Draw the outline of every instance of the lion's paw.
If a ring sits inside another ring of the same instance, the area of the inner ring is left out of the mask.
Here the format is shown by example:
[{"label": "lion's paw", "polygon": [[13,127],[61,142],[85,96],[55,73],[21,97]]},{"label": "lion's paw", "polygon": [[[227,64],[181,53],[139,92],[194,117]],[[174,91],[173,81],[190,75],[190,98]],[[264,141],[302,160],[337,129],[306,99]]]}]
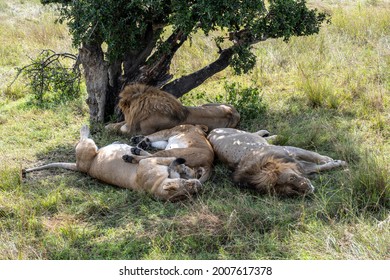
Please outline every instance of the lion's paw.
[{"label": "lion's paw", "polygon": [[131,144],[136,145],[141,142],[141,141],[145,139],[145,136],[141,135],[137,135],[130,138],[130,140]]},{"label": "lion's paw", "polygon": [[333,160],[334,163],[338,166],[342,167],[347,166],[347,162],[340,160]]},{"label": "lion's paw", "polygon": [[144,138],[141,142],[138,143],[137,147],[141,149],[145,150],[149,148],[150,148],[151,144],[150,140],[148,138]]},{"label": "lion's paw", "polygon": [[136,147],[137,148],[131,148],[131,153],[134,155],[140,155],[142,151],[140,148]]},{"label": "lion's paw", "polygon": [[132,156],[128,155],[123,155],[122,157],[123,161],[130,163],[133,163],[133,159],[134,159]]}]

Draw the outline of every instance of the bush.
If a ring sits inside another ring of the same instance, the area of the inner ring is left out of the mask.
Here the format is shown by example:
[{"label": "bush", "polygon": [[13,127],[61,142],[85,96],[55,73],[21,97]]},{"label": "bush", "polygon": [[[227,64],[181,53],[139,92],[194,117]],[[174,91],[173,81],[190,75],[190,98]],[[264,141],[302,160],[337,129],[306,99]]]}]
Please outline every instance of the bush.
[{"label": "bush", "polygon": [[[181,98],[182,103],[186,105],[192,105],[200,102],[194,102],[194,100],[199,101],[202,103],[222,103],[229,104],[235,107],[241,116],[241,125],[240,125],[242,129],[249,128],[246,126],[250,126],[251,121],[259,118],[259,116],[265,113],[267,109],[267,105],[264,103],[263,98],[258,88],[252,87],[243,87],[236,83],[225,83],[224,87],[225,91],[225,94],[219,94],[213,97],[204,92],[193,94],[187,94]],[[242,127],[242,124],[245,124],[245,127]]]},{"label": "bush", "polygon": [[[18,75],[16,78],[21,74],[27,77],[29,87],[33,96],[33,103],[40,107],[49,107],[56,104],[65,102],[76,99],[80,96],[80,82],[81,76],[77,61],[77,57],[72,54],[64,53],[58,54],[51,50],[44,50],[34,59],[32,59],[32,63],[19,69]],[[75,61],[74,65],[70,67],[67,66],[69,60]]]},{"label": "bush", "polygon": [[224,87],[226,92],[225,96],[219,95],[216,98],[216,102],[227,103],[233,105],[239,112],[241,116],[241,120],[249,121],[257,118],[260,114],[264,114],[267,108],[266,104],[263,101],[262,96],[257,88],[253,87],[242,87],[236,83],[228,84],[226,82]]}]

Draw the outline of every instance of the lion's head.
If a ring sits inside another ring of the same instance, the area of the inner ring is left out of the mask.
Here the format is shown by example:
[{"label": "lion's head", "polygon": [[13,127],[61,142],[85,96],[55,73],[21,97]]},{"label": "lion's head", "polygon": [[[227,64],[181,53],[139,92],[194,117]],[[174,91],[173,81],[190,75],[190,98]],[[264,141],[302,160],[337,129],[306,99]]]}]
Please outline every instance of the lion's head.
[{"label": "lion's head", "polygon": [[251,164],[245,166],[239,165],[234,173],[234,181],[239,184],[246,185],[255,189],[261,193],[266,193],[275,194],[283,196],[291,196],[312,193],[314,188],[309,179],[306,178],[300,171],[296,163],[292,161],[287,162],[281,158],[276,158],[271,155],[254,160]]}]

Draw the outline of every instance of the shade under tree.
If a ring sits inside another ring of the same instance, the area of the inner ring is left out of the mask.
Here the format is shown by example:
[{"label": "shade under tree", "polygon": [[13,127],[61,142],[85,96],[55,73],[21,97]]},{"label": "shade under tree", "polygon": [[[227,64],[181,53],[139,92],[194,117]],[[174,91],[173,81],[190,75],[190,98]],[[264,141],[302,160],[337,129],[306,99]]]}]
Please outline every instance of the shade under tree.
[{"label": "shade under tree", "polygon": [[[59,22],[68,24],[74,45],[79,48],[79,58],[83,67],[88,95],[88,102],[91,122],[103,122],[115,117],[119,93],[125,85],[137,82],[159,87],[179,98],[198,86],[210,77],[230,66],[239,74],[245,73],[254,67],[256,59],[251,50],[252,45],[271,38],[282,38],[287,41],[291,36],[303,36],[318,33],[321,23],[326,19],[326,15],[308,7],[305,0],[194,0],[190,1],[174,0],[93,0],[75,1],[71,0],[40,0],[44,4],[56,4],[60,13]],[[180,47],[194,34],[201,29],[207,37],[213,33],[219,56],[207,66],[187,75],[174,79],[170,71],[171,61]]]}]

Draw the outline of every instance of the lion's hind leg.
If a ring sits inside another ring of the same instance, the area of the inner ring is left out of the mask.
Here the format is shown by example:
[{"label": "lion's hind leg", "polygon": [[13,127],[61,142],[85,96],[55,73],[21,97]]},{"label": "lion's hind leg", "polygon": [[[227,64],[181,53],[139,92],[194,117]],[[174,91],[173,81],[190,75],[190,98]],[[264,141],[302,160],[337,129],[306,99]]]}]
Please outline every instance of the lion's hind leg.
[{"label": "lion's hind leg", "polygon": [[21,174],[23,179],[27,173],[40,170],[51,168],[61,168],[76,171],[80,171],[85,172],[87,171],[91,161],[95,156],[97,152],[97,147],[94,141],[89,138],[90,131],[88,125],[83,125],[80,131],[80,140],[76,146],[75,151],[76,149],[76,163],[63,162],[59,162],[51,163],[37,167],[27,169],[23,169]]},{"label": "lion's hind leg", "polygon": [[126,133],[130,132],[127,126],[125,121],[121,121],[123,122],[115,123],[111,123],[105,126],[105,129],[112,132],[119,133],[119,132]]},{"label": "lion's hind leg", "polygon": [[83,125],[81,129],[80,130],[80,140],[83,140],[89,138],[90,132],[89,127],[87,125]]},{"label": "lion's hind leg", "polygon": [[290,156],[298,160],[301,160],[318,164],[322,164],[333,161],[333,159],[327,156],[324,156],[317,153],[303,149],[295,147],[287,146],[283,146],[283,148],[288,154]]},{"label": "lion's hind leg", "polygon": [[300,165],[304,171],[304,173],[308,175],[322,172],[331,170],[336,168],[343,167],[347,166],[347,163],[345,161],[339,160],[332,160],[323,164],[316,164],[305,162],[300,162]]},{"label": "lion's hind leg", "polygon": [[80,140],[78,144],[76,146],[76,157],[80,154],[90,153],[91,154],[96,155],[97,149],[98,149],[94,141],[90,138],[89,139],[90,133],[90,131],[88,126],[84,124],[80,130]]}]

